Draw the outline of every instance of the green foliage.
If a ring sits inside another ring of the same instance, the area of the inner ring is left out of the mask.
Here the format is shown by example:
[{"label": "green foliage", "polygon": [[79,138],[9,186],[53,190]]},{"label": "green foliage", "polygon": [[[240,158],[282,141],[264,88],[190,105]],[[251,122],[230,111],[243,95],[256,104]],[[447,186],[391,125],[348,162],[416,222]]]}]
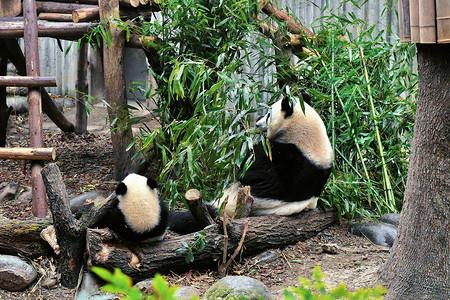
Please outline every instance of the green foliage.
[{"label": "green foliage", "polygon": [[206,246],[207,241],[206,238],[206,233],[203,231],[199,231],[194,234],[195,239],[196,238],[195,242],[191,245],[190,245],[183,241],[182,244],[181,248],[179,248],[176,252],[177,255],[185,255],[185,259],[186,263],[192,263],[194,260],[194,253],[197,253],[203,251]]},{"label": "green foliage", "polygon": [[[235,169],[243,163],[248,167],[252,158],[245,155],[257,140],[253,129],[251,115],[267,105],[262,104],[263,95],[268,94],[272,102],[278,99],[281,90],[295,94],[298,87],[307,90],[312,96],[313,106],[324,119],[333,145],[335,160],[332,176],[321,198],[324,205],[337,207],[340,214],[350,217],[357,213],[365,215],[378,214],[400,210],[406,181],[410,143],[415,110],[414,96],[417,88],[417,77],[409,71],[416,51],[414,46],[400,43],[390,30],[358,18],[354,12],[338,13],[325,7],[320,18],[311,26],[316,37],[301,40],[311,52],[297,53],[300,60],[293,66],[289,60],[272,55],[274,47],[270,40],[260,34],[253,16],[260,12],[256,1],[220,0],[169,0],[162,3],[161,18],[150,23],[141,20],[142,26],[132,26],[128,23],[116,22],[127,32],[160,37],[162,42],[158,44],[160,64],[152,69],[159,86],[145,91],[146,95],[155,102],[157,108],[151,111],[161,125],[157,130],[140,126],[134,145],[151,160],[154,168],[159,172],[163,198],[170,200],[172,205],[184,200],[183,193],[191,188],[198,188],[206,201],[216,199],[235,179]],[[140,120],[125,112],[113,122],[117,129],[128,124],[140,124]],[[365,1],[346,0],[341,3],[364,9]],[[101,28],[95,32],[107,37],[107,32]],[[270,68],[276,64],[278,72],[273,73]],[[288,83],[284,88],[278,87],[279,82]],[[393,8],[386,6],[385,15]],[[254,75],[261,71],[264,77]],[[131,113],[134,107],[127,106]]]},{"label": "green foliage", "polygon": [[102,292],[106,292],[121,295],[120,299],[127,300],[139,300],[143,299],[156,300],[175,300],[175,294],[178,288],[178,286],[169,287],[167,282],[160,274],[156,274],[153,279],[152,286],[154,294],[150,295],[143,295],[140,290],[132,285],[132,281],[130,277],[122,273],[121,269],[115,268],[113,273],[106,269],[93,266],[90,270],[108,283],[101,288]]},{"label": "green foliage", "polygon": [[[341,215],[351,216],[356,213],[367,215],[400,211],[406,182],[410,142],[412,135],[415,110],[415,97],[417,86],[417,77],[409,71],[416,52],[414,46],[399,42],[389,29],[383,30],[379,24],[370,25],[357,17],[354,13],[338,14],[323,10],[322,16],[312,27],[317,38],[303,40],[306,46],[314,55],[303,55],[304,59],[292,68],[284,67],[287,74],[306,85],[313,99],[313,105],[323,118],[330,136],[335,155],[334,166],[332,176],[322,197],[325,203],[337,207]],[[365,1],[350,1],[361,6]],[[389,36],[393,43],[388,42],[384,36]],[[385,14],[392,8],[386,7]]]},{"label": "green foliage", "polygon": [[342,282],[337,286],[339,287],[329,289],[323,279],[326,275],[321,272],[321,266],[316,266],[313,271],[312,277],[312,281],[300,276],[299,280],[301,285],[297,287],[291,287],[284,290],[284,300],[321,299],[325,300],[342,299],[361,299],[368,300],[383,299],[383,295],[388,291],[381,286],[378,286],[374,288],[369,288],[365,289],[361,288],[354,292],[348,291],[346,285]]},{"label": "green foliage", "polygon": [[132,281],[130,277],[122,273],[121,269],[115,268],[113,273],[106,269],[98,267],[93,266],[90,270],[108,283],[101,288],[102,292],[115,293],[113,294],[125,295],[120,299],[129,300],[134,300],[143,299],[143,296],[140,290],[133,286]]}]

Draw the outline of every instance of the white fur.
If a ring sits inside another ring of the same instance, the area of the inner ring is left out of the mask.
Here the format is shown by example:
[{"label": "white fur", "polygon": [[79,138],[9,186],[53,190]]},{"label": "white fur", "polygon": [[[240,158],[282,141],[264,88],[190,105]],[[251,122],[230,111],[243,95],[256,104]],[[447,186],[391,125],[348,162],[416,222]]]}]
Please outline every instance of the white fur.
[{"label": "white fur", "polygon": [[122,182],[127,186],[127,192],[123,195],[118,195],[120,209],[124,215],[127,223],[130,227],[138,233],[142,233],[157,226],[160,218],[160,209],[158,193],[157,189],[151,189],[147,184],[147,177],[132,173],[127,176]]},{"label": "white fur", "polygon": [[284,113],[281,109],[281,99],[272,105],[270,114],[263,117],[256,125],[260,127],[267,126],[267,137],[270,139],[275,137],[279,131],[285,134],[274,141],[282,143],[287,141],[297,145],[310,160],[320,166],[329,167],[333,161],[333,151],[326,132],[326,128],[322,120],[315,110],[305,102],[305,112],[303,113],[299,100],[295,101],[294,111],[292,115],[286,118]]},{"label": "white fur", "polygon": [[[308,200],[293,202],[289,202],[267,198],[254,197],[254,203],[252,209],[252,215],[266,215],[270,214],[285,215],[290,215],[295,214],[307,209],[312,209],[316,208],[318,197],[312,197]],[[224,212],[227,217],[233,217],[236,209],[238,190],[241,184],[235,183],[225,191],[223,196],[221,198],[215,205],[218,209],[226,200],[227,203],[224,209]]]}]

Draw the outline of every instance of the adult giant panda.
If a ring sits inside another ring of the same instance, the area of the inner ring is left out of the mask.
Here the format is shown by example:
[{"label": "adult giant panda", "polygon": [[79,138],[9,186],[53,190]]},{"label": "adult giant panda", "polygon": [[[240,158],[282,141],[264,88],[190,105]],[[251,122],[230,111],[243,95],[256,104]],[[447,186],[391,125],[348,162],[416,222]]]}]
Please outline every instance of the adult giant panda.
[{"label": "adult giant panda", "polygon": [[263,215],[267,214],[290,215],[298,213],[306,209],[312,209],[316,207],[318,199],[330,175],[333,161],[333,151],[327,135],[325,125],[315,110],[309,104],[311,99],[307,93],[302,92],[305,110],[303,111],[298,99],[293,99],[294,103],[286,96],[272,105],[269,112],[256,123],[257,127],[267,132],[267,136],[270,146],[269,156],[260,142],[254,146],[254,161],[245,173],[240,169],[238,173],[239,182],[228,189],[217,205],[220,206],[228,198],[225,210],[226,215],[233,216],[236,205],[237,191],[240,186],[250,186],[254,201],[252,211],[252,215]]},{"label": "adult giant panda", "polygon": [[132,173],[125,177],[123,181],[118,184],[115,191],[119,201],[111,210],[105,218],[99,223],[99,227],[108,227],[122,238],[132,242],[150,242],[164,239],[168,224],[168,210],[166,205],[159,195],[156,181],[146,177]]},{"label": "adult giant panda", "polygon": [[[287,95],[272,105],[268,113],[259,120],[256,125],[266,132],[270,147],[269,156],[260,142],[254,146],[254,160],[245,173],[241,168],[238,172],[238,182],[226,190],[220,200],[215,202],[214,207],[219,208],[227,200],[224,212],[229,216],[233,216],[236,206],[237,194],[239,187],[248,185],[254,200],[252,211],[252,215],[263,215],[267,214],[290,215],[298,213],[306,209],[312,209],[316,207],[318,199],[330,175],[333,161],[333,151],[327,135],[325,125],[315,110],[309,104],[311,99],[307,93],[302,92],[304,103],[304,112],[302,109],[298,98],[292,102]],[[177,232],[183,225],[192,222],[191,217],[188,212],[171,218],[169,228]]]}]

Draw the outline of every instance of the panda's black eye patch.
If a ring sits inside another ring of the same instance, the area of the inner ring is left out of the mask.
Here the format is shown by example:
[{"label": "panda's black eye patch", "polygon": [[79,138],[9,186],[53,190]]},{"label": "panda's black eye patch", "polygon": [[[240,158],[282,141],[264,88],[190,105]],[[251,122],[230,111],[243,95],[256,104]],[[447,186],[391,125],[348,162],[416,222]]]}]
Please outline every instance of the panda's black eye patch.
[{"label": "panda's black eye patch", "polygon": [[117,186],[115,191],[116,193],[116,195],[122,195],[126,194],[127,190],[127,186],[122,182],[120,182]]}]

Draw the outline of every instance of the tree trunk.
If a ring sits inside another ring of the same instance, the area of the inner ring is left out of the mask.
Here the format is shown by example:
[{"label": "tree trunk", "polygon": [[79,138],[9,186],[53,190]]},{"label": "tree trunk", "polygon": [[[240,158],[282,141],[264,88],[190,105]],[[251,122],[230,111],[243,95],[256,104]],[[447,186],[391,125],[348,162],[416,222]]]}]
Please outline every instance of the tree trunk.
[{"label": "tree trunk", "polygon": [[418,53],[419,90],[415,125],[406,190],[397,239],[394,244],[390,257],[379,273],[381,282],[389,289],[386,299],[448,299],[450,292],[450,190],[449,184],[450,162],[450,45],[417,45]]},{"label": "tree trunk", "polygon": [[86,40],[82,40],[78,51],[77,64],[77,73],[76,88],[77,92],[76,111],[76,115],[75,134],[85,134],[87,131],[87,119],[86,104],[87,96],[89,92],[88,79],[88,53],[89,45]]},{"label": "tree trunk", "polygon": [[125,106],[127,102],[125,84],[123,70],[123,50],[125,39],[125,33],[114,25],[113,18],[119,18],[119,4],[118,0],[99,0],[100,16],[102,20],[107,20],[111,34],[111,39],[109,47],[104,40],[103,55],[106,101],[109,103],[108,114],[111,123],[116,117],[120,120],[113,125],[120,127],[116,130],[113,130],[111,134],[115,163],[114,170],[114,179],[121,180],[130,172],[136,172],[138,165],[138,158],[132,162],[132,158],[135,153],[135,148],[133,147],[127,151],[126,149],[133,139],[132,129],[130,125],[121,124],[127,112]]},{"label": "tree trunk", "polygon": [[[148,244],[141,244],[137,246],[126,246],[115,239],[114,233],[106,229],[88,229],[86,238],[89,257],[92,265],[104,267],[111,269],[118,267],[126,274],[137,280],[147,278],[157,272],[184,271],[197,267],[211,267],[218,266],[224,250],[224,235],[221,231],[222,225],[215,224],[204,229],[206,242],[205,247],[201,252],[193,251],[194,263],[186,263],[187,249],[183,245],[193,246],[198,239],[196,233],[166,239],[162,241]],[[308,239],[337,222],[337,215],[335,211],[322,212],[317,209],[301,213],[296,216],[289,217],[273,215],[246,218],[234,220],[227,219],[228,242],[227,247],[228,253],[233,253],[242,237],[245,225],[248,221],[248,229],[245,234],[243,255],[259,253],[267,249],[284,247]]]}]

